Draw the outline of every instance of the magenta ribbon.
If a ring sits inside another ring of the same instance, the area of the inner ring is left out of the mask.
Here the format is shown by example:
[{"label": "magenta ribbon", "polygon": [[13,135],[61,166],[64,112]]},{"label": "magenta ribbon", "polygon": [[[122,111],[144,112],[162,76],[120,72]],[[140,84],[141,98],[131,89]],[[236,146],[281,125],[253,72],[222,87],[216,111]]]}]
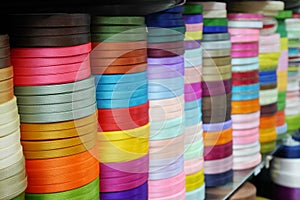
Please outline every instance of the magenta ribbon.
[{"label": "magenta ribbon", "polygon": [[204,151],[204,159],[207,160],[214,160],[221,159],[231,156],[233,151],[232,144],[232,140],[231,142],[221,145],[209,146],[205,146]]}]

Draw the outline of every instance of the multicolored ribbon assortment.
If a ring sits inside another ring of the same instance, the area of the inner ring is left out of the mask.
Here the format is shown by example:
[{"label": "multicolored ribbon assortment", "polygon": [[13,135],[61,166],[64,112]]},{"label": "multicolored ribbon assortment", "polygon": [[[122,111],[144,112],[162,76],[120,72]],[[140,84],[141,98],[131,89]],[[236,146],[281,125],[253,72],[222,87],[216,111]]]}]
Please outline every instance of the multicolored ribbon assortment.
[{"label": "multicolored ribbon assortment", "polygon": [[277,71],[277,76],[278,98],[278,109],[276,123],[277,140],[279,144],[286,135],[287,133],[287,124],[285,120],[286,97],[287,84],[288,80],[288,43],[287,32],[286,28],[285,19],[293,17],[292,16],[292,11],[284,10],[285,11],[280,11],[278,15],[275,17],[277,21],[277,28],[276,32],[281,35],[280,36],[280,46],[281,54],[279,60]]},{"label": "multicolored ribbon assortment", "polygon": [[11,51],[12,63],[14,67],[14,78],[15,90],[21,121],[21,141],[26,161],[26,169],[28,176],[28,186],[26,190],[26,199],[67,199],[75,196],[81,199],[99,199],[99,189],[98,185],[99,167],[97,159],[93,155],[95,150],[97,125],[96,107],[94,81],[90,75],[89,54],[91,47],[89,34],[90,18],[88,14],[56,14],[28,14],[12,15],[10,19],[11,43],[13,47]]},{"label": "multicolored ribbon assortment", "polygon": [[284,9],[284,3],[279,1],[249,1],[245,2],[239,2],[231,4],[232,11],[236,12],[238,11],[248,13],[260,13],[264,15],[263,22],[263,26],[260,31],[259,48],[259,67],[260,71],[259,75],[260,89],[260,104],[261,108],[260,119],[260,128],[259,128],[261,147],[261,152],[266,153],[270,152],[275,149],[277,135],[276,128],[277,100],[278,100],[277,77],[277,71],[278,61],[280,54],[280,35],[275,33],[276,32],[277,22],[274,18],[274,16],[277,16],[279,11]]},{"label": "multicolored ribbon assortment", "polygon": [[25,162],[20,141],[20,121],[18,113],[17,103],[16,98],[14,95],[13,74],[13,68],[11,64],[10,57],[10,48],[9,39],[8,35],[0,35],[0,105],[0,173],[0,199],[13,199],[20,195],[24,195],[24,192],[27,186],[27,177],[25,169]]},{"label": "multicolored ribbon assortment", "polygon": [[149,185],[149,200],[160,200],[175,199],[182,200],[186,198],[186,185],[184,169],[184,148],[185,141],[184,132],[185,128],[184,117],[184,45],[185,23],[182,16],[183,6],[179,6],[146,16],[146,22],[148,29],[148,68],[149,88],[150,112],[150,127],[151,131],[150,144]]},{"label": "multicolored ribbon assortment", "polygon": [[291,18],[286,20],[286,27],[288,34],[288,53],[289,57],[288,72],[288,81],[286,97],[287,104],[285,109],[287,126],[288,126],[288,133],[292,133],[300,128],[299,120],[300,122],[300,105],[299,82],[299,57],[300,53],[299,48],[300,44],[299,42],[300,34],[299,36],[300,26],[300,18]]},{"label": "multicolored ribbon assortment", "polygon": [[233,176],[232,165],[233,165],[232,144],[232,132],[231,109],[232,82],[231,59],[231,46],[230,35],[228,32],[228,25],[226,5],[225,3],[213,2],[200,2],[203,6],[204,25],[203,30],[203,38],[202,42],[203,52],[202,88],[203,92],[202,103],[202,111],[204,145],[204,161],[205,183],[207,187],[211,187],[223,185],[232,180]]},{"label": "multicolored ribbon assortment", "polygon": [[201,200],[205,198],[204,169],[203,152],[204,148],[203,144],[202,113],[201,109],[202,101],[202,89],[201,85],[202,65],[202,49],[201,45],[203,26],[203,17],[202,13],[203,9],[202,5],[198,3],[188,3],[184,5],[184,17],[186,29],[185,38],[185,52],[184,56],[185,62],[185,75],[184,79],[185,83],[185,148],[184,156],[185,160],[186,190],[186,200],[192,200],[197,199]]},{"label": "multicolored ribbon assortment", "polygon": [[300,143],[294,140],[290,137],[283,143],[275,153],[272,161],[271,170],[271,178],[274,183],[273,194],[274,199],[278,200],[280,199],[295,200],[299,199],[300,191],[300,181],[299,183],[300,178],[298,173],[300,161]]},{"label": "multicolored ribbon assortment", "polygon": [[98,128],[98,146],[100,166],[100,199],[105,200],[137,199],[144,200],[148,200],[148,182],[149,148],[148,143],[150,132],[148,108],[149,110],[148,95],[147,64],[147,39],[145,22],[144,17],[112,16],[114,17],[94,16],[92,19],[92,34],[93,50],[91,54],[91,63],[92,73],[95,74],[96,94],[99,127]]},{"label": "multicolored ribbon assortment", "polygon": [[232,110],[233,132],[233,153],[234,159],[233,169],[240,170],[254,167],[260,163],[261,159],[259,137],[260,112],[259,95],[259,45],[259,31],[263,24],[263,14],[236,13],[232,13],[228,14],[229,24],[229,31],[231,35],[232,46],[231,50],[232,62],[232,75],[233,79],[232,98]]}]

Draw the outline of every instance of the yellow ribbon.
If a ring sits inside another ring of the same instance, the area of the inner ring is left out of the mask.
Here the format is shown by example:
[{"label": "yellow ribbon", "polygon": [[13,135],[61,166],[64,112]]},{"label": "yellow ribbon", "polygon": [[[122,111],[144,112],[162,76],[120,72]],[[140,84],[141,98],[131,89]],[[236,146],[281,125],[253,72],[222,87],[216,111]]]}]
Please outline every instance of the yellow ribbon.
[{"label": "yellow ribbon", "polygon": [[201,40],[203,35],[203,32],[202,31],[198,31],[196,32],[186,32],[185,35],[185,39],[184,39],[185,41],[196,40]]},{"label": "yellow ribbon", "polygon": [[204,183],[204,169],[203,169],[198,172],[194,174],[186,176],[186,192],[192,191],[197,189],[201,187]]}]

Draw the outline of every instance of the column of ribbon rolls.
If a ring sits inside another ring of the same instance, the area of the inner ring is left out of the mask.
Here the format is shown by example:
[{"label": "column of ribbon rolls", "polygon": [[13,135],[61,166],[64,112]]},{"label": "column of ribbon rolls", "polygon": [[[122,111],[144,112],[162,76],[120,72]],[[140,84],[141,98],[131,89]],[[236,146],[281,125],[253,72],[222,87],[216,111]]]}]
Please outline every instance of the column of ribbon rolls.
[{"label": "column of ribbon rolls", "polygon": [[145,22],[144,17],[113,16],[115,17],[95,16],[92,19],[92,40],[93,50],[91,54],[91,64],[92,72],[95,76],[97,108],[98,108],[98,135],[97,135],[100,166],[100,199],[105,200],[116,200],[131,199],[148,200],[148,166],[149,160],[148,149],[148,142],[150,133],[148,107],[149,109],[148,94],[147,65],[147,39]]},{"label": "column of ribbon rolls", "polygon": [[24,199],[24,192],[27,186],[27,178],[25,168],[25,162],[20,141],[20,122],[17,105],[16,98],[14,95],[13,70],[10,59],[10,44],[8,35],[0,35],[0,199]]},{"label": "column of ribbon rolls", "polygon": [[167,200],[176,199],[181,200],[185,199],[185,190],[184,153],[184,132],[185,128],[184,119],[184,43],[185,23],[182,17],[183,6],[179,6],[146,16],[146,22],[148,29],[148,67],[150,112],[150,139],[149,146],[150,150],[149,177],[149,200],[158,200],[163,199]]},{"label": "column of ribbon rolls", "polygon": [[278,62],[280,54],[280,35],[275,33],[276,32],[277,22],[273,17],[278,15],[278,12],[284,8],[284,3],[280,1],[249,1],[245,2],[235,2],[230,5],[230,9],[235,12],[254,13],[260,13],[264,15],[263,22],[263,26],[260,31],[259,52],[259,63],[260,71],[259,75],[260,89],[259,97],[261,109],[260,116],[260,126],[259,130],[260,134],[261,153],[266,153],[270,152],[275,149],[276,143],[276,139],[277,135],[276,128],[277,100],[278,100],[277,77],[277,70]]},{"label": "column of ribbon rolls", "polygon": [[202,85],[202,111],[204,146],[204,163],[205,181],[206,187],[211,187],[223,185],[233,180],[233,173],[232,168],[233,164],[232,147],[232,132],[231,109],[232,72],[231,69],[231,45],[230,36],[228,32],[228,25],[226,5],[225,3],[215,2],[200,2],[203,6],[203,38],[202,42],[203,54]]},{"label": "column of ribbon rolls", "polygon": [[280,44],[281,54],[279,60],[277,71],[277,76],[278,98],[278,109],[276,123],[277,139],[278,143],[286,136],[287,132],[287,124],[285,120],[286,97],[287,84],[288,76],[288,42],[287,33],[288,35],[286,28],[285,19],[293,17],[292,16],[292,11],[284,10],[285,11],[280,11],[276,17],[275,15],[275,17],[277,21],[277,28],[276,32],[281,35],[280,36]]},{"label": "column of ribbon rolls", "polygon": [[288,71],[288,80],[286,100],[288,102],[285,109],[286,117],[286,121],[288,128],[288,133],[291,134],[295,131],[300,128],[300,123],[299,125],[300,117],[300,108],[299,85],[298,73],[299,67],[299,57],[298,59],[300,53],[299,49],[300,43],[299,44],[300,33],[299,35],[300,27],[300,18],[291,18],[285,20],[286,24],[286,28],[288,33],[288,54],[289,58]]},{"label": "column of ribbon rolls", "polygon": [[186,199],[189,200],[198,199],[200,200],[205,198],[204,169],[203,151],[204,149],[203,143],[202,114],[201,108],[202,102],[201,71],[202,73],[202,49],[201,45],[203,26],[203,17],[202,12],[203,8],[201,4],[197,3],[191,4],[184,4],[184,17],[186,29],[184,45],[185,43],[185,52],[184,56],[185,62],[185,75],[184,79],[185,85],[184,84],[185,100],[185,150],[184,154],[185,162],[186,188]]},{"label": "column of ribbon rolls", "polygon": [[259,137],[260,112],[259,93],[260,88],[259,81],[259,44],[260,30],[263,25],[263,14],[243,13],[232,13],[228,14],[229,24],[229,31],[231,35],[232,47],[231,51],[232,61],[232,82],[233,86],[232,91],[232,104],[233,138],[233,152],[234,160],[233,169],[240,170],[254,167],[260,163],[261,159]]},{"label": "column of ribbon rolls", "polygon": [[274,157],[271,164],[271,178],[274,183],[273,190],[273,197],[272,199],[276,200],[280,200],[284,199],[289,200],[295,200],[299,199],[300,192],[299,173],[298,173],[300,161],[300,142],[294,139],[297,138],[288,138],[277,150],[274,154]]},{"label": "column of ribbon rolls", "polygon": [[11,15],[10,20],[11,57],[14,68],[14,83],[21,123],[21,142],[26,161],[26,169],[28,177],[28,186],[26,190],[26,199],[99,199],[99,167],[97,159],[93,155],[95,151],[97,124],[95,93],[94,81],[90,71],[89,54],[91,49],[90,36],[90,16],[86,14],[53,14],[27,14]]}]

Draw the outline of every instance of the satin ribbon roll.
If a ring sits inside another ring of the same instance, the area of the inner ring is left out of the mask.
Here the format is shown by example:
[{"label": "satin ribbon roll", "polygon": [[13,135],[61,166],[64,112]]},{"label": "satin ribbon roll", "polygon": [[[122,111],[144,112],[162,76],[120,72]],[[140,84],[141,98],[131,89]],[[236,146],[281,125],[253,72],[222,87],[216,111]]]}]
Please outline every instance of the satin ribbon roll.
[{"label": "satin ribbon roll", "polygon": [[144,21],[143,17],[134,17],[128,16],[124,17],[114,16],[110,17],[102,16],[96,16],[92,18],[92,24],[105,25],[125,25],[123,24],[130,25],[144,25]]},{"label": "satin ribbon roll", "polygon": [[85,44],[91,42],[90,33],[81,33],[83,34],[70,35],[52,36],[32,37],[22,37],[24,36],[19,37],[13,36],[15,37],[11,37],[11,46],[14,47],[34,47],[32,48],[39,47],[60,47],[73,46]]},{"label": "satin ribbon roll", "polygon": [[275,127],[276,125],[276,115],[272,115],[274,116],[270,116],[260,117],[260,128],[265,129],[267,129],[271,127]]},{"label": "satin ribbon roll", "polygon": [[13,77],[13,67],[11,66],[3,68],[0,69],[1,76],[0,74],[0,80],[1,82],[9,79]]},{"label": "satin ribbon roll", "polygon": [[233,179],[233,171],[231,170],[228,171],[223,173],[217,174],[205,174],[205,183],[206,187],[213,187],[220,186],[232,181]]},{"label": "satin ribbon roll", "polygon": [[254,21],[257,20],[261,20],[263,19],[263,15],[262,14],[258,14],[244,13],[229,13],[227,16],[229,20],[235,20],[242,21],[247,20],[245,21],[250,20],[252,21],[253,19]]},{"label": "satin ribbon roll", "polygon": [[[0,198],[3,199],[13,199],[18,198],[19,195],[24,192],[25,189],[27,185],[26,174],[25,169],[23,172],[16,174],[16,175],[5,180],[0,181],[1,191],[0,189],[1,194]],[[6,187],[6,185],[9,185],[9,187]]]},{"label": "satin ribbon roll", "polygon": [[[155,181],[167,179],[178,175],[182,173],[184,169],[183,168],[184,163],[183,162],[183,158],[181,155],[181,157],[176,159],[176,161],[171,163],[154,166],[151,165],[149,168],[150,173],[149,176],[149,180]],[[154,161],[158,161],[160,160],[156,160]]]},{"label": "satin ribbon roll", "polygon": [[207,145],[204,149],[204,157],[205,161],[212,160],[222,159],[227,157],[231,155],[232,155],[232,142],[230,142],[222,145],[208,146]]},{"label": "satin ribbon roll", "polygon": [[264,105],[266,106],[261,106],[261,116],[268,116],[276,114],[278,110],[277,109],[277,103],[272,103],[274,104]]},{"label": "satin ribbon roll", "polygon": [[293,200],[297,199],[298,195],[299,197],[300,191],[298,188],[293,188],[281,186],[277,184],[274,184],[274,196],[276,200],[283,199],[281,198]]},{"label": "satin ribbon roll", "polygon": [[140,73],[133,74],[129,74],[121,75],[123,74],[113,75],[105,75],[99,76],[101,75],[95,76],[95,82],[97,85],[108,84],[126,83],[130,83],[138,81],[142,81],[142,80],[146,79],[146,72],[142,72]]},{"label": "satin ribbon roll", "polygon": [[217,66],[230,65],[231,63],[231,57],[229,56],[225,57],[215,58],[203,58],[203,65],[204,67]]},{"label": "satin ribbon roll", "polygon": [[186,176],[186,191],[189,192],[194,190],[200,187],[204,184],[204,169],[203,169],[198,172],[194,174]]},{"label": "satin ribbon roll", "polygon": [[259,47],[257,42],[251,42],[247,43],[236,43],[232,44],[231,49],[233,51],[241,51],[254,50],[258,50]]},{"label": "satin ribbon roll", "polygon": [[112,58],[95,58],[91,60],[91,66],[94,67],[100,67],[117,66],[123,66],[139,64],[146,63],[147,59],[145,55],[141,56],[134,57],[122,58],[116,58],[118,59]]},{"label": "satin ribbon roll", "polygon": [[247,20],[239,21],[229,20],[228,22],[228,26],[231,28],[248,28],[259,29],[263,28],[263,22],[259,20]]},{"label": "satin ribbon roll", "polygon": [[232,121],[231,120],[224,122],[220,123],[216,123],[204,124],[202,126],[204,131],[207,132],[215,132],[225,130],[231,128],[232,124]]},{"label": "satin ribbon roll", "polygon": [[142,64],[138,64],[132,65],[122,66],[120,69],[120,66],[116,66],[112,65],[107,67],[92,67],[91,70],[92,74],[130,74],[142,72],[146,71],[147,67],[147,65],[143,63]]},{"label": "satin ribbon roll", "polygon": [[204,184],[199,188],[197,189],[186,193],[186,199],[188,200],[192,200],[197,198],[201,199],[205,199],[205,184]]},{"label": "satin ribbon roll", "polygon": [[195,173],[199,171],[203,168],[204,162],[203,158],[202,157],[198,157],[200,158],[197,158],[189,160],[185,160],[184,163],[185,168],[184,169],[185,171],[185,175],[190,175]]},{"label": "satin ribbon roll", "polygon": [[203,6],[201,4],[197,4],[189,3],[190,4],[185,4],[184,6],[184,10],[183,14],[198,14],[202,13],[203,10]]},{"label": "satin ribbon roll", "polygon": [[220,145],[225,144],[231,141],[232,139],[232,128],[226,130],[217,132],[205,132],[203,133],[204,143],[205,146],[209,146]]},{"label": "satin ribbon roll", "polygon": [[147,48],[147,42],[145,41],[139,41],[135,42],[131,42],[129,43],[123,42],[112,42],[114,43],[108,42],[100,42],[102,43],[96,42],[92,42],[92,45],[93,51],[113,51],[120,50],[129,51],[134,50]]},{"label": "satin ribbon roll", "polygon": [[225,49],[227,49],[231,48],[231,42],[228,40],[223,40],[225,41],[220,41],[212,42],[214,41],[206,42],[202,42],[202,45],[204,49],[209,50]]},{"label": "satin ribbon roll", "polygon": [[222,159],[218,159],[206,161],[206,159],[204,163],[205,175],[213,174],[217,174],[225,172],[231,169],[232,169],[233,160],[233,156],[231,155],[227,157]]},{"label": "satin ribbon roll", "polygon": [[217,57],[221,57],[230,56],[231,53],[231,49],[224,49],[220,50],[205,50],[203,53],[203,57],[206,58]]},{"label": "satin ribbon roll", "polygon": [[212,19],[204,19],[204,26],[227,26],[228,24],[228,20],[225,18],[214,18]]},{"label": "satin ribbon roll", "polygon": [[203,39],[201,39],[205,42],[218,41],[230,40],[230,34],[228,33],[213,33],[211,34],[203,34]]},{"label": "satin ribbon roll", "polygon": [[256,156],[250,158],[249,157],[247,161],[243,162],[235,162],[235,161],[234,159],[233,169],[236,170],[240,170],[252,168],[258,165],[260,164],[258,163],[261,163],[262,158],[261,154],[257,154]]},{"label": "satin ribbon roll", "polygon": [[202,23],[203,21],[203,15],[201,14],[191,14],[193,15],[187,14],[185,14],[182,16],[185,22],[185,24],[189,24]]},{"label": "satin ribbon roll", "polygon": [[94,59],[101,58],[126,58],[142,56],[146,54],[147,53],[147,49],[143,48],[144,49],[128,50],[119,50],[109,51],[95,50],[91,52],[91,58],[96,58]]},{"label": "satin ribbon roll", "polygon": [[239,145],[234,145],[233,148],[233,156],[237,158],[245,156],[253,156],[251,155],[259,153],[260,149],[260,143],[257,141],[254,142],[249,144]]},{"label": "satin ribbon roll", "polygon": [[[79,198],[92,198],[90,197],[97,198],[98,194],[99,197],[99,180],[98,178],[93,181],[83,186],[76,189],[62,192],[54,193],[40,194],[36,194],[26,193],[26,198],[34,199],[38,200],[39,199],[46,199],[51,200],[49,199],[71,198],[75,198],[74,196],[78,197]],[[94,193],[97,193],[97,195],[96,194]]]},{"label": "satin ribbon roll", "polygon": [[260,112],[258,111],[256,112],[255,112],[247,114],[236,114],[232,115],[232,118],[233,124],[238,123],[246,123],[250,121],[255,120],[260,118]]},{"label": "satin ribbon roll", "polygon": [[[148,32],[148,36],[168,36],[180,34],[184,34],[186,29],[184,26],[178,26],[180,27],[168,28],[159,28],[151,27],[147,27]],[[182,17],[182,15],[178,15],[162,14],[166,16],[171,16]]]},{"label": "satin ribbon roll", "polygon": [[146,32],[138,33],[131,33],[123,32],[118,34],[110,33],[99,33],[101,34],[94,33],[92,34],[91,39],[92,42],[128,42],[141,41],[145,41],[147,38]]},{"label": "satin ribbon roll", "polygon": [[276,87],[275,89],[267,90],[260,90],[260,96],[259,94],[260,98],[260,104],[261,106],[271,104],[277,102],[278,98],[278,91]]},{"label": "satin ribbon roll", "polygon": [[[185,187],[185,177],[184,173],[181,173],[176,176],[163,180],[152,180],[148,182],[149,186],[149,199],[161,199],[170,198],[177,194],[181,193],[181,192]],[[176,199],[177,198],[175,196],[174,199]],[[178,198],[177,196],[178,199],[182,199],[183,198]],[[168,185],[168,187],[165,186]]]},{"label": "satin ribbon roll", "polygon": [[206,10],[204,9],[203,13],[203,17],[206,18],[226,18],[227,16],[227,12],[226,8],[225,10]]},{"label": "satin ribbon roll", "polygon": [[202,31],[202,30],[200,31],[190,32],[186,32],[185,35],[184,41],[190,41],[197,40],[195,41],[200,40],[201,40],[203,36]]},{"label": "satin ribbon roll", "polygon": [[[97,139],[99,143],[99,159],[103,162],[124,162],[136,159],[142,157],[148,153],[148,143],[145,141],[148,141],[150,133],[149,128],[150,128],[149,124],[146,125],[139,128],[123,131],[102,132],[98,132]],[[112,156],[114,151],[116,156]],[[133,142],[136,145],[132,145]]]},{"label": "satin ribbon roll", "polygon": [[[190,40],[192,41],[188,40],[185,40],[184,42],[184,46],[186,50],[189,50],[199,48],[201,47],[201,42],[200,40],[196,41]],[[185,39],[187,39],[186,37]]]},{"label": "satin ribbon roll", "polygon": [[284,135],[287,131],[287,123],[285,123],[285,124],[281,126],[277,126],[276,128],[277,136],[277,140],[279,135]]},{"label": "satin ribbon roll", "polygon": [[147,182],[143,184],[142,185],[131,190],[118,192],[109,192],[105,193],[105,192],[100,193],[100,198],[104,200],[114,199],[117,200],[121,200],[122,198],[139,199],[143,200],[147,200],[148,188],[148,184]]},{"label": "satin ribbon roll", "polygon": [[204,23],[203,32],[204,34],[217,33],[227,33],[228,31],[228,27],[226,26],[206,26]]},{"label": "satin ribbon roll", "polygon": [[259,35],[248,35],[244,36],[238,35],[233,35],[235,36],[231,36],[231,42],[234,43],[241,43],[254,42],[258,42],[259,40]]},{"label": "satin ribbon roll", "polygon": [[232,58],[243,58],[254,57],[258,56],[258,52],[256,51],[244,51],[242,52],[232,52],[231,54]]},{"label": "satin ribbon roll", "polygon": [[247,65],[252,64],[260,62],[259,61],[258,57],[253,57],[251,58],[233,58],[232,60],[232,64],[233,66],[238,65]]},{"label": "satin ribbon roll", "polygon": [[157,58],[166,57],[170,57],[174,56],[183,55],[184,53],[184,49],[182,48],[180,49],[174,49],[162,50],[148,49],[148,57]]},{"label": "satin ribbon roll", "polygon": [[273,128],[263,129],[260,128],[260,142],[262,143],[266,143],[271,142],[275,140],[276,140],[277,135],[276,131],[276,127]]},{"label": "satin ribbon roll", "polygon": [[234,130],[233,133],[233,142],[234,146],[239,145],[244,145],[253,143],[259,140],[259,129],[257,128],[253,128],[255,129],[250,129]]}]

